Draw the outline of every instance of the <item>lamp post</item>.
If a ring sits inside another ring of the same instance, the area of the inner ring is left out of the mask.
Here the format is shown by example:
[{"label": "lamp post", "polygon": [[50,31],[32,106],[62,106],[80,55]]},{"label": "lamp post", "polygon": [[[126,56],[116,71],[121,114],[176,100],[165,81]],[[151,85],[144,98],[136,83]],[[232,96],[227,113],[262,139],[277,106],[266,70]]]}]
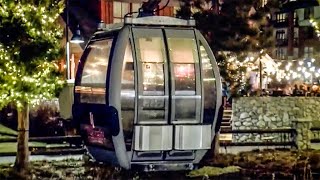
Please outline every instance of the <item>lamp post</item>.
[{"label": "lamp post", "polygon": [[79,25],[78,26],[75,35],[74,33],[69,43],[69,0],[66,0],[66,26],[65,30],[66,38],[66,67],[67,71],[66,73],[66,77],[68,80],[71,79],[70,66],[70,42],[73,43],[79,44],[84,42],[84,38],[81,35]]},{"label": "lamp post", "polygon": [[66,25],[65,29],[66,33],[65,31],[66,37],[66,68],[67,70],[66,75],[67,79],[70,79],[70,53],[69,36],[68,30],[69,26],[69,0],[66,0]]}]

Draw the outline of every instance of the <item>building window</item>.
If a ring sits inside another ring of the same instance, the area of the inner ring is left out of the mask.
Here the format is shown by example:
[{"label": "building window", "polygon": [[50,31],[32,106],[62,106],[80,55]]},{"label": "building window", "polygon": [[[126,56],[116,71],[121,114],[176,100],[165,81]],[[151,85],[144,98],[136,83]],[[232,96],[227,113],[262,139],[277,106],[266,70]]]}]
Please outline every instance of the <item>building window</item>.
[{"label": "building window", "polygon": [[296,28],[294,30],[294,45],[297,46],[298,45],[299,37],[299,30],[300,29]]},{"label": "building window", "polygon": [[299,52],[299,48],[294,48],[293,51],[293,58],[296,59],[298,58]]},{"label": "building window", "polygon": [[282,14],[277,14],[277,22],[280,23],[281,22],[285,22],[287,18],[287,14],[285,13],[280,13]]},{"label": "building window", "polygon": [[276,50],[276,58],[279,59],[285,59],[286,53],[285,55],[285,50],[283,48],[279,48],[277,49]]},{"label": "building window", "polygon": [[285,35],[286,37],[285,30],[277,30],[276,33],[276,39],[278,40],[282,40],[286,39]]},{"label": "building window", "polygon": [[[127,13],[134,12],[138,12],[138,10],[141,6],[141,4],[139,3],[134,3],[122,2],[114,1],[113,4],[113,23],[116,23],[123,22],[124,18],[124,17]],[[137,14],[138,13],[134,14],[137,15]]]},{"label": "building window", "polygon": [[304,19],[310,19],[311,16],[312,18],[313,14],[313,7],[309,8],[305,8],[304,11]]},{"label": "building window", "polygon": [[312,58],[313,56],[313,47],[304,47],[304,57],[307,58]]},{"label": "building window", "polygon": [[276,33],[276,42],[278,46],[281,46],[286,45],[287,41],[286,33],[285,30],[277,30]]}]

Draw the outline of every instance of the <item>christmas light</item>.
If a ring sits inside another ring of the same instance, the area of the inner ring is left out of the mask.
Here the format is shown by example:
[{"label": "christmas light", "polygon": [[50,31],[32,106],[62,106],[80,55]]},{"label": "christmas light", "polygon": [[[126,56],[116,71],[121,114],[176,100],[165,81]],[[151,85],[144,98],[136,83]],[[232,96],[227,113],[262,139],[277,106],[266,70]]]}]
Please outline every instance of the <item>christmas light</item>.
[{"label": "christmas light", "polygon": [[[11,28],[6,40],[0,39],[0,80],[1,84],[0,89],[0,109],[13,101],[19,109],[26,103],[32,104],[40,102],[41,99],[49,99],[55,97],[56,91],[64,86],[65,81],[59,73],[56,62],[61,55],[61,40],[63,33],[63,28],[57,25],[57,19],[63,10],[64,4],[62,0],[45,0],[34,4],[21,1],[9,0],[0,0],[0,16],[1,32],[7,32],[5,28]],[[27,57],[22,52],[23,46],[34,47],[29,50],[37,53],[27,52],[32,55],[30,59],[21,59]],[[18,38],[11,34],[17,32]],[[5,23],[7,22],[15,22],[13,23]]]}]

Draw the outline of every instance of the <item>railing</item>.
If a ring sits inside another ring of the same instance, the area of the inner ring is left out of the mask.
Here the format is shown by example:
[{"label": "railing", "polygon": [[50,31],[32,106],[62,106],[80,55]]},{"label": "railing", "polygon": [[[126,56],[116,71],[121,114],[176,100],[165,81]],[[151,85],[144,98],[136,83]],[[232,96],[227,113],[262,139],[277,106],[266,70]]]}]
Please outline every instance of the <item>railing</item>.
[{"label": "railing", "polygon": [[[29,138],[29,142],[43,142],[47,144],[43,145],[31,145],[30,144],[29,149],[32,155],[56,155],[77,154],[83,154],[85,151],[84,147],[83,149],[83,144],[81,136],[77,135],[73,135],[75,136],[62,136],[40,137],[31,137]],[[12,137],[4,138],[5,139],[0,139],[0,143],[7,142],[17,142],[17,138],[13,136]],[[1,153],[2,156],[13,155],[15,155],[15,152],[10,152],[6,153]]]},{"label": "railing", "polygon": [[[219,133],[221,134],[225,134],[240,135],[251,134],[260,136],[261,141],[240,142],[224,141],[220,141],[220,146],[284,146],[297,147],[294,140],[296,135],[296,130],[291,128],[283,128],[281,129],[263,129],[229,130],[224,130]],[[41,137],[30,137],[28,141],[44,142],[48,144],[45,146],[31,146],[29,147],[32,154],[56,154],[79,153],[84,152],[82,139],[78,134],[73,136],[63,136]],[[320,143],[320,128],[311,128],[312,135],[311,140],[312,143]],[[0,139],[0,143],[5,142],[17,142],[16,136],[12,136],[5,139]],[[56,144],[61,142],[61,145],[54,146],[49,144]],[[277,140],[274,139],[275,136],[277,136]]]},{"label": "railing", "polygon": [[[295,129],[287,128],[284,128],[280,129],[260,129],[240,130],[226,130],[219,133],[221,134],[225,134],[240,135],[251,134],[260,136],[260,141],[239,142],[225,141],[220,141],[220,145],[223,146],[287,146],[296,147],[295,141],[294,140],[296,135],[296,131]],[[278,138],[275,140],[274,136]]]},{"label": "railing", "polygon": [[[81,145],[82,143],[82,141],[81,136],[77,135],[73,135],[75,136],[57,136],[39,137],[31,137],[30,136],[29,141],[34,141],[50,143],[69,143],[71,145]],[[17,137],[15,136],[11,136],[13,137],[3,138],[5,139],[0,139],[0,143],[7,142],[17,142]]]}]

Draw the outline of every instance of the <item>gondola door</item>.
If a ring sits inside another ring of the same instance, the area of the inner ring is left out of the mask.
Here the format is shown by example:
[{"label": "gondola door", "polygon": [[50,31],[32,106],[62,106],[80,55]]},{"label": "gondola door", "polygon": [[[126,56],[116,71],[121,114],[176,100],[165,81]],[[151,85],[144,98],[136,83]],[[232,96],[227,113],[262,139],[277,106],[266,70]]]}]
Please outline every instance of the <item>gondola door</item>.
[{"label": "gondola door", "polygon": [[168,61],[170,76],[170,84],[171,106],[170,123],[174,125],[174,140],[173,149],[177,151],[185,150],[186,151],[194,150],[209,149],[211,144],[211,124],[203,124],[203,102],[204,100],[203,95],[202,78],[198,46],[194,29],[166,29],[165,31],[166,41],[168,49],[169,61]]},{"label": "gondola door", "polygon": [[134,40],[136,51],[136,55],[138,71],[138,85],[137,113],[135,123],[135,137],[134,150],[139,151],[152,151],[159,154],[158,158],[162,159],[161,151],[171,150],[172,148],[173,126],[169,124],[169,87],[168,70],[165,46],[162,29],[158,28],[153,29],[133,28]]},{"label": "gondola door", "polygon": [[137,112],[135,122],[135,128],[134,151],[143,152],[149,151],[154,155],[158,154],[159,159],[167,158],[172,159],[169,154],[166,156],[162,156],[164,151],[176,153],[175,152],[187,150],[193,157],[193,152],[188,150],[206,149],[210,149],[211,139],[211,124],[203,125],[202,117],[203,107],[201,75],[200,71],[198,47],[193,29],[171,29],[151,28],[146,29],[137,27],[132,29],[136,54],[136,61],[138,69],[137,93],[138,97],[137,102]]}]

